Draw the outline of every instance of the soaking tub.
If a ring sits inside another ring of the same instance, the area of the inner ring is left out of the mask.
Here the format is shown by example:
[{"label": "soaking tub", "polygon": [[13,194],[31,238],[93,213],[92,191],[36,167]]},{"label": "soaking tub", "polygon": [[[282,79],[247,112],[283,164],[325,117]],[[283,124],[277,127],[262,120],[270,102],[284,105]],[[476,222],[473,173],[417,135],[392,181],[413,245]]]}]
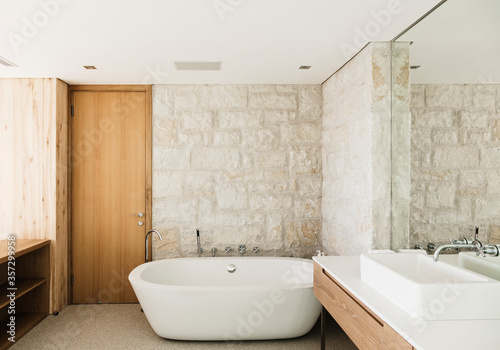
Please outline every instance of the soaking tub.
[{"label": "soaking tub", "polygon": [[302,336],[311,330],[318,318],[321,310],[321,305],[313,294],[313,260],[290,258],[267,258],[253,257],[239,258],[229,257],[227,258],[184,258],[161,260],[143,264],[135,268],[129,275],[129,279],[147,318],[154,331],[161,337],[180,340],[246,340],[291,338]]}]

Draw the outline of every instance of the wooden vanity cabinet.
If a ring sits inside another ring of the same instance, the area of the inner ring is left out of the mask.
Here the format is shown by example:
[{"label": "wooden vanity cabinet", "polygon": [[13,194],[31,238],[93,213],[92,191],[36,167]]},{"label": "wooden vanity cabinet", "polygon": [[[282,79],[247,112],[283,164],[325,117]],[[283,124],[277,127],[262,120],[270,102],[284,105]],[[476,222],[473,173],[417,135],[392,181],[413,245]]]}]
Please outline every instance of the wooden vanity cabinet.
[{"label": "wooden vanity cabinet", "polygon": [[369,350],[378,349],[413,350],[414,348],[401,336],[348,291],[319,265],[315,261],[314,266],[314,294],[325,308],[341,327],[359,349],[365,349]]},{"label": "wooden vanity cabinet", "polygon": [[[48,315],[49,307],[50,247],[50,240],[36,239],[31,240],[25,239],[18,239],[14,241],[15,243],[15,265],[11,265],[15,270],[15,286],[8,285],[8,240],[0,240],[0,315],[2,334],[0,338],[0,350],[6,349],[15,344],[7,338],[9,338],[7,325],[10,321],[10,316],[15,316],[15,341],[17,341],[40,322]],[[9,314],[9,307],[11,300],[9,294],[15,287],[15,314]]]}]

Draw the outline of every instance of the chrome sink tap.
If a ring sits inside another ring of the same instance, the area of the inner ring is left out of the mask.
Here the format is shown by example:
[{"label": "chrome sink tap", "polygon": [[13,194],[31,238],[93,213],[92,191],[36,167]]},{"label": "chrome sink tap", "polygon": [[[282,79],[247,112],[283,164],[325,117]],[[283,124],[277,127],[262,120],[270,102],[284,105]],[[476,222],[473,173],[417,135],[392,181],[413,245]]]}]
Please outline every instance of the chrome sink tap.
[{"label": "chrome sink tap", "polygon": [[456,249],[465,249],[476,250],[478,255],[483,253],[484,248],[482,243],[478,239],[478,235],[479,227],[475,227],[475,239],[471,242],[465,238],[462,240],[450,240],[451,244],[442,245],[438,247],[434,253],[433,257],[433,261],[436,262],[439,260],[439,255],[442,250],[455,248]]},{"label": "chrome sink tap", "polygon": [[[464,249],[477,250],[478,248],[476,244],[447,244],[445,245],[439,246],[434,253],[433,257],[433,261],[436,262],[439,260],[439,255],[442,250],[450,248],[460,249]],[[477,241],[477,242],[481,243],[478,241]]]}]

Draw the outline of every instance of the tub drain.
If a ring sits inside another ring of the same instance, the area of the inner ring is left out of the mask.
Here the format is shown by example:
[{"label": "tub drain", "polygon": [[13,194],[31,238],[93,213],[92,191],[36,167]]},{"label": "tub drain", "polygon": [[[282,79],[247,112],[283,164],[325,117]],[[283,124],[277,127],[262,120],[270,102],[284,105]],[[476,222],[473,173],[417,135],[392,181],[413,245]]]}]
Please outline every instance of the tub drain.
[{"label": "tub drain", "polygon": [[230,273],[234,273],[236,270],[236,266],[232,264],[231,264],[227,266],[227,271]]}]

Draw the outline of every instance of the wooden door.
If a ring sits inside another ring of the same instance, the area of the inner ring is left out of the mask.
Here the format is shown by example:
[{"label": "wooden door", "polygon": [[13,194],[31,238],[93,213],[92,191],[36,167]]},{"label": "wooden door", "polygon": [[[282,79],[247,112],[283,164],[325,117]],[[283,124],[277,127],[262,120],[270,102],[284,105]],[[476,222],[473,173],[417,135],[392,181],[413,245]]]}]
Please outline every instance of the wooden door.
[{"label": "wooden door", "polygon": [[72,119],[72,270],[73,303],[117,303],[138,302],[128,280],[128,274],[137,266],[144,262],[144,242],[146,230],[150,228],[151,217],[150,188],[151,167],[150,156],[150,117],[151,91],[149,87],[142,87],[143,91],[116,91],[120,87],[115,87],[108,91],[104,88],[83,87],[71,87]]}]

